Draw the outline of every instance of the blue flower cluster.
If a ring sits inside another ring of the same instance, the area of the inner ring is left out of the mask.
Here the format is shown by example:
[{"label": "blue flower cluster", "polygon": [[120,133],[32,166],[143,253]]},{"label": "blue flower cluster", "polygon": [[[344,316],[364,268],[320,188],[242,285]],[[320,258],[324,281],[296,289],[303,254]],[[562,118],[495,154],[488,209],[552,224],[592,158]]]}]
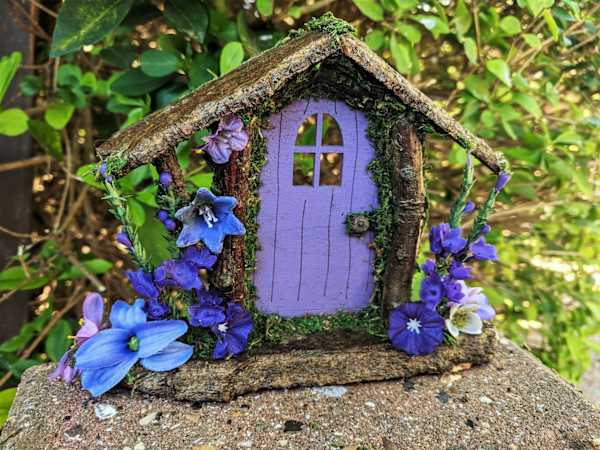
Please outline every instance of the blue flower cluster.
[{"label": "blue flower cluster", "polygon": [[[472,270],[467,264],[473,261],[497,261],[496,247],[486,242],[486,236],[491,230],[490,226],[484,223],[473,231],[468,238],[463,237],[463,231],[460,226],[452,227],[448,222],[431,227],[429,235],[429,247],[435,258],[427,260],[421,268],[425,276],[422,280],[419,293],[421,301],[404,303],[390,311],[388,334],[393,346],[411,355],[424,355],[432,353],[443,341],[445,329],[451,336],[456,337],[461,333],[478,334],[482,332],[482,320],[491,320],[495,314],[481,288],[472,288],[467,286],[466,281],[472,278]],[[510,179],[510,175],[501,172],[490,195],[491,200],[501,191]],[[475,205],[471,202],[465,202],[462,215],[468,214],[474,211]]]}]

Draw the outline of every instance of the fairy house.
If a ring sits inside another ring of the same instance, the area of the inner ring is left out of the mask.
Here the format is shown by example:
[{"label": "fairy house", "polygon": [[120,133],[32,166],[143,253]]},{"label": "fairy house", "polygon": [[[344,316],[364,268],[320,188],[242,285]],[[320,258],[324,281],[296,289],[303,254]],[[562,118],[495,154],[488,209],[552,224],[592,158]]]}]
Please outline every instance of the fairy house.
[{"label": "fairy house", "polygon": [[237,301],[252,304],[261,314],[294,317],[359,311],[375,301],[385,309],[409,299],[419,240],[425,216],[422,139],[428,131],[444,135],[466,148],[495,174],[501,171],[503,158],[462,126],[345,28],[342,21],[324,26],[310,26],[275,47],[247,61],[238,68],[202,86],[181,99],[121,131],[100,145],[97,151],[102,159],[120,157],[122,174],[148,162],[172,173],[180,195],[188,197],[174,148],[201,129],[214,127],[220,119],[233,113],[243,118],[251,137],[245,150],[234,153],[227,164],[215,165],[213,191],[237,198],[236,216],[246,223],[247,236],[227,238],[212,281],[214,285]]}]

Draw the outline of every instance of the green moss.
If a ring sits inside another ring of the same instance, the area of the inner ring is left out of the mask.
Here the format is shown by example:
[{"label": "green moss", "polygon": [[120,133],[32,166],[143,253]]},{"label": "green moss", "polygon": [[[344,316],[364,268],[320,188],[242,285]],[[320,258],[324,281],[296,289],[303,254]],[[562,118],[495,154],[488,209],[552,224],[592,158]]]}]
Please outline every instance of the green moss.
[{"label": "green moss", "polygon": [[322,32],[328,34],[333,38],[334,46],[337,47],[339,37],[346,34],[356,35],[357,31],[356,28],[347,22],[334,16],[331,12],[327,12],[319,17],[310,19],[301,29],[290,31],[287,37],[282,42],[295,38],[300,37],[310,32]]},{"label": "green moss", "polygon": [[101,162],[106,163],[106,170],[107,174],[115,173],[119,173],[125,166],[127,162],[126,158],[124,157],[122,152],[119,151],[110,155]]}]

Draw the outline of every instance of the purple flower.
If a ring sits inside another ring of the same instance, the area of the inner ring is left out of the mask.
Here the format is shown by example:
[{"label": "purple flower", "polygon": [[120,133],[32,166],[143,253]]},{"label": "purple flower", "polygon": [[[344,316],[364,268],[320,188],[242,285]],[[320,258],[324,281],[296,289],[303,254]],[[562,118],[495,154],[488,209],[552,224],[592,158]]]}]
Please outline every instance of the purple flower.
[{"label": "purple flower", "polygon": [[223,164],[229,161],[232,151],[240,151],[244,149],[248,143],[249,138],[247,132],[245,131],[243,121],[237,116],[231,115],[221,119],[216,132],[203,138],[205,144],[201,149],[207,152],[215,163],[219,164]]},{"label": "purple flower", "polygon": [[212,253],[217,254],[221,252],[225,236],[230,235],[238,236],[245,234],[245,228],[233,213],[236,202],[234,197],[216,196],[206,189],[201,187],[197,192],[195,197],[191,204],[178,210],[174,216],[184,224],[176,242],[179,247],[187,247],[202,241]]},{"label": "purple flower", "polygon": [[116,234],[116,241],[125,246],[128,250],[133,251],[133,246],[131,241],[129,238],[128,233],[122,231]]},{"label": "purple flower", "polygon": [[482,287],[475,287],[471,288],[467,286],[465,282],[459,281],[463,293],[463,297],[458,302],[459,304],[468,305],[478,305],[476,312],[482,320],[492,320],[496,314],[494,308],[490,305],[486,296],[482,292]]},{"label": "purple flower", "polygon": [[154,270],[154,276],[156,284],[161,287],[168,286],[177,286],[185,290],[198,289],[202,288],[202,283],[198,274],[197,268],[192,264],[184,260],[180,259],[181,260],[165,260]]},{"label": "purple flower", "polygon": [[444,320],[436,311],[432,310],[423,302],[409,302],[401,305],[390,311],[389,320],[388,336],[393,346],[397,349],[402,350],[411,355],[426,355],[431,353],[443,342],[444,336],[444,328],[445,324]]},{"label": "purple flower", "polygon": [[113,179],[113,176],[111,175],[107,175],[107,164],[106,162],[102,162],[99,168],[99,172],[102,178],[108,183],[112,183]]},{"label": "purple flower", "polygon": [[443,281],[445,296],[451,301],[456,301],[461,299],[464,295],[462,291],[461,285],[457,282],[451,277],[445,277]]},{"label": "purple flower", "polygon": [[195,246],[186,248],[182,255],[182,259],[193,266],[197,269],[209,269],[213,267],[217,260],[217,256],[212,254],[207,248],[203,247],[199,249]]},{"label": "purple flower", "polygon": [[172,174],[168,172],[161,172],[159,176],[159,183],[162,187],[167,188],[172,184],[173,180]]},{"label": "purple flower", "polygon": [[139,298],[132,306],[120,300],[113,305],[110,317],[112,328],[104,330],[85,342],[75,353],[75,368],[82,371],[81,380],[82,386],[96,398],[116,385],[122,380],[138,360],[147,370],[158,371],[166,371],[171,370],[185,363],[192,356],[193,346],[175,341],[187,331],[187,324],[180,320],[164,320],[148,322],[143,308],[144,302]]},{"label": "purple flower", "polygon": [[197,295],[199,303],[190,306],[188,310],[190,317],[190,325],[194,327],[211,327],[217,325],[226,321],[225,309],[222,305],[223,301],[216,293],[204,290],[198,290]]},{"label": "purple flower", "polygon": [[253,328],[253,322],[250,314],[241,306],[235,303],[228,303],[225,314],[225,320],[221,323],[213,325],[211,329],[217,337],[217,341],[212,355],[213,359],[221,359],[231,355],[236,355],[244,351],[247,345],[248,338]]},{"label": "purple flower", "polygon": [[463,210],[463,214],[467,214],[471,212],[475,209],[475,204],[471,201],[467,201]]},{"label": "purple flower", "polygon": [[101,330],[104,311],[104,302],[102,296],[97,293],[90,293],[85,298],[83,304],[83,323],[80,329],[76,334],[74,338],[76,345],[81,345],[88,339],[94,336]]},{"label": "purple flower", "polygon": [[481,229],[481,234],[485,235],[489,234],[491,230],[491,226],[488,224],[484,224]]},{"label": "purple flower", "polygon": [[134,289],[141,297],[149,299],[156,299],[160,295],[160,291],[154,282],[152,274],[144,271],[143,269],[139,269],[135,271],[127,271],[126,273],[129,280],[131,284]]},{"label": "purple flower", "polygon": [[169,212],[163,209],[159,209],[157,213],[157,218],[162,222],[164,222],[169,219]]},{"label": "purple flower", "polygon": [[62,379],[65,383],[70,384],[80,373],[80,371],[72,366],[73,359],[72,350],[68,350],[61,358],[57,365],[55,369],[48,377],[48,381],[53,381]]},{"label": "purple flower", "polygon": [[428,259],[422,266],[422,271],[427,275],[432,275],[436,270],[436,264],[434,260]]},{"label": "purple flower", "polygon": [[457,280],[462,280],[471,278],[471,268],[468,267],[457,261],[453,261],[449,269],[449,273],[451,277]]},{"label": "purple flower", "polygon": [[435,309],[435,308],[440,301],[444,295],[444,289],[442,281],[440,277],[437,273],[432,273],[431,275],[423,279],[421,283],[420,290],[420,297],[431,309]]},{"label": "purple flower", "polygon": [[171,232],[176,230],[177,226],[176,222],[172,219],[168,218],[163,222],[163,226],[164,224],[166,230]]},{"label": "purple flower", "polygon": [[473,254],[473,257],[478,260],[497,260],[496,250],[495,246],[486,243],[484,237],[481,237],[471,244],[470,249]]},{"label": "purple flower", "polygon": [[430,249],[435,254],[445,256],[448,254],[458,254],[464,249],[467,243],[467,240],[461,237],[462,230],[459,227],[455,228],[450,228],[449,224],[445,223],[440,224],[440,225],[432,227],[429,235]]},{"label": "purple flower", "polygon": [[510,180],[511,179],[511,175],[510,174],[505,172],[501,172],[498,177],[495,184],[495,188],[494,188],[496,192],[500,192],[506,185]]},{"label": "purple flower", "polygon": [[169,307],[160,301],[156,299],[150,299],[145,302],[144,309],[146,313],[148,318],[152,320],[158,320],[166,318],[170,313],[171,311]]}]

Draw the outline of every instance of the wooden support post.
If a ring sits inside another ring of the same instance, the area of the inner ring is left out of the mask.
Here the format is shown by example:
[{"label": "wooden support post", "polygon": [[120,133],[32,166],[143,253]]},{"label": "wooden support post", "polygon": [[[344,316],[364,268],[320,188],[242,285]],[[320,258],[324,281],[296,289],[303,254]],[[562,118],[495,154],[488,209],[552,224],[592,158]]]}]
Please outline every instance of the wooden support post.
[{"label": "wooden support post", "polygon": [[412,277],[415,269],[416,259],[425,213],[425,203],[422,154],[421,143],[413,123],[407,120],[402,120],[393,128],[388,155],[391,168],[392,186],[392,197],[394,212],[394,225],[386,260],[383,295],[384,299],[384,307],[386,311],[399,304],[410,300]]}]

